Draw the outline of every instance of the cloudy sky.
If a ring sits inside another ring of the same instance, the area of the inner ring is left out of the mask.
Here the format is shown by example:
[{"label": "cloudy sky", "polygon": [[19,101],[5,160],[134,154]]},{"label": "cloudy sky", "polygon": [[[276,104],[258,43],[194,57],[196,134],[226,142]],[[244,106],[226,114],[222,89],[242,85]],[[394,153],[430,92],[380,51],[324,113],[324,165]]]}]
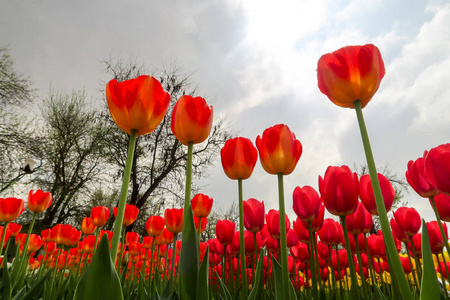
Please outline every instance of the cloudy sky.
[{"label": "cloudy sky", "polygon": [[[403,180],[408,161],[422,155],[423,151],[449,141],[450,121],[450,7],[449,1],[429,0],[372,0],[368,1],[318,0],[292,0],[268,1],[264,0],[126,1],[28,1],[2,1],[0,13],[0,46],[9,46],[18,71],[29,76],[40,95],[45,96],[50,87],[67,92],[84,88],[94,101],[103,101],[99,91],[102,83],[109,80],[102,61],[112,56],[144,62],[148,66],[157,68],[174,61],[188,73],[193,73],[192,80],[199,85],[199,94],[214,106],[215,114],[226,117],[232,129],[253,141],[267,128],[280,123],[287,124],[302,143],[304,151],[295,171],[284,179],[288,215],[293,219],[292,192],[296,186],[310,185],[317,189],[318,176],[323,175],[328,165],[348,165],[352,168],[366,164],[354,110],[336,107],[317,88],[316,68],[319,57],[347,45],[375,44],[381,51],[386,67],[386,74],[377,93],[364,112],[377,166],[387,166]],[[237,183],[228,179],[223,172],[218,157],[216,165],[202,182],[205,192],[215,199],[215,209],[226,209],[237,197]],[[244,198],[256,198],[265,202],[267,208],[278,208],[277,177],[266,174],[258,162],[252,177],[244,183]],[[411,191],[405,193],[405,198],[427,221],[434,218],[428,202]]]}]

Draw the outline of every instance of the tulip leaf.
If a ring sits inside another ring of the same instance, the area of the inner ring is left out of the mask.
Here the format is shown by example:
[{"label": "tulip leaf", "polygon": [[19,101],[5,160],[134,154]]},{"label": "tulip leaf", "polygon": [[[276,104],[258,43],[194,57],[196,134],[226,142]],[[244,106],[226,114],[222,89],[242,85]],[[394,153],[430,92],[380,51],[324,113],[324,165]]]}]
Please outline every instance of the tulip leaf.
[{"label": "tulip leaf", "polygon": [[233,299],[229,291],[217,272],[216,270],[216,277],[219,282],[220,292],[221,295],[224,300],[233,300]]},{"label": "tulip leaf", "polygon": [[52,270],[50,270],[30,289],[28,290],[24,296],[19,299],[24,300],[35,300],[40,299],[42,293],[44,288],[44,284],[47,279],[49,278],[52,273]]},{"label": "tulip leaf", "polygon": [[248,300],[255,300],[260,299],[262,298],[263,286],[263,258],[264,260],[263,250],[261,250],[256,270],[254,285],[253,283],[252,288]]},{"label": "tulip leaf", "polygon": [[196,292],[199,268],[199,244],[192,211],[190,204],[187,214],[187,218],[184,216],[182,236],[182,243],[179,264],[180,298],[184,300],[192,299],[196,299]]},{"label": "tulip leaf", "polygon": [[440,299],[440,289],[433,261],[431,249],[427,227],[424,219],[422,219],[422,252],[423,268],[421,284],[420,299]]},{"label": "tulip leaf", "polygon": [[202,263],[200,267],[197,284],[196,299],[203,300],[208,300],[209,298],[209,281],[208,283],[209,275],[209,248],[207,247]]},{"label": "tulip leaf", "polygon": [[119,300],[123,300],[122,288],[110,255],[109,244],[107,235],[104,235],[89,265],[80,280],[75,291],[74,300],[96,300],[100,299]]},{"label": "tulip leaf", "polygon": [[273,280],[275,291],[275,298],[278,299],[282,299],[286,298],[284,296],[282,280],[282,268],[281,266],[276,259],[272,255],[272,262],[273,276]]},{"label": "tulip leaf", "polygon": [[2,287],[1,292],[1,299],[11,299],[12,290],[11,281],[8,268],[7,266],[7,262],[6,253],[5,253],[3,258],[4,266],[1,270],[2,271],[1,278],[1,283]]}]

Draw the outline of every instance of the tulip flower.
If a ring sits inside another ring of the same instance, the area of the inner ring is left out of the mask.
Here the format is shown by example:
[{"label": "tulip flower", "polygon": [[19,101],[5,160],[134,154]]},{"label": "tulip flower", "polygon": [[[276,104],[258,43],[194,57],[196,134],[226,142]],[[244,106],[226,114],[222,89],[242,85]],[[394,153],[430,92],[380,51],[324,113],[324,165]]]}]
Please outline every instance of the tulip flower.
[{"label": "tulip flower", "polygon": [[[371,213],[378,216],[378,212],[373,191],[371,179],[369,174],[365,174],[360,177],[359,185],[360,197],[366,209]],[[378,179],[380,184],[386,211],[389,212],[392,205],[394,201],[395,195],[395,191],[390,182],[384,175],[378,173]]]},{"label": "tulip flower", "polygon": [[193,211],[193,215],[199,218],[204,218],[208,217],[211,211],[213,203],[213,198],[210,197],[201,193],[199,193],[194,196],[191,201],[192,211]]},{"label": "tulip flower", "polygon": [[169,209],[169,208],[165,210],[164,217],[166,227],[168,231],[174,234],[177,234],[181,232],[183,227],[183,209],[181,208],[179,209],[175,208]]},{"label": "tulip flower", "polygon": [[[4,226],[0,226],[0,237],[3,237],[4,235],[4,241],[8,241],[11,236],[11,231],[8,226],[7,228],[6,226],[6,232]],[[6,243],[4,242],[0,248],[0,250],[6,247]]]},{"label": "tulip flower", "polygon": [[102,206],[98,206],[93,208],[92,208],[90,217],[92,224],[99,227],[103,227],[106,223],[109,217],[109,209],[106,207]]},{"label": "tulip flower", "polygon": [[362,202],[358,202],[357,208],[355,212],[345,217],[348,232],[352,235],[357,235],[364,232],[370,232],[373,226],[372,214],[368,212]]},{"label": "tulip flower", "polygon": [[436,196],[440,193],[439,190],[430,183],[425,173],[424,158],[429,153],[425,150],[423,157],[420,157],[415,161],[410,160],[407,165],[406,178],[411,187],[422,197],[427,198]]},{"label": "tulip flower", "polygon": [[319,210],[319,214],[315,220],[308,222],[300,221],[302,222],[304,227],[309,229],[309,227],[308,223],[312,224],[311,225],[311,230],[312,232],[316,232],[321,229],[321,228],[323,225],[325,210],[325,206],[321,203]]},{"label": "tulip flower", "polygon": [[52,201],[52,196],[50,192],[44,192],[41,190],[37,190],[37,191],[33,193],[33,190],[30,190],[27,203],[28,209],[36,213],[42,212],[46,210],[51,205]]},{"label": "tulip flower", "polygon": [[193,97],[189,95],[184,95],[178,100],[173,109],[171,121],[171,129],[175,136],[182,144],[187,145],[190,143],[196,144],[205,141],[211,131],[213,116],[213,108],[208,106],[204,98],[198,97]]},{"label": "tulip flower", "polygon": [[264,226],[265,214],[264,201],[259,201],[253,198],[243,201],[243,207],[244,225],[246,229],[250,232],[255,233],[261,231]]},{"label": "tulip flower", "polygon": [[88,235],[93,234],[95,231],[97,227],[92,222],[90,217],[85,217],[82,222],[81,228],[83,233],[83,234]]},{"label": "tulip flower", "polygon": [[[279,240],[280,238],[280,220],[279,216],[280,212],[276,210],[271,209],[266,215],[267,228],[272,238]],[[290,223],[289,219],[287,215],[285,215],[285,224],[286,232],[288,231],[290,227]]]},{"label": "tulip flower", "polygon": [[322,228],[317,232],[318,235],[321,241],[326,245],[336,245],[340,244],[343,238],[343,234],[342,232],[341,225],[337,222],[332,219],[329,218],[324,220]]},{"label": "tulip flower", "polygon": [[428,181],[439,190],[443,193],[450,196],[450,164],[449,166],[450,158],[450,143],[446,144],[443,144],[429,150],[429,152],[424,154],[424,159],[425,171]]},{"label": "tulip flower", "polygon": [[13,197],[8,197],[10,198],[0,198],[0,221],[7,223],[14,221],[23,211],[24,209],[24,200]]},{"label": "tulip flower", "polygon": [[264,130],[262,137],[258,136],[256,140],[256,146],[258,150],[261,164],[266,172],[275,175],[280,173],[284,175],[287,175],[293,172],[302,153],[302,146],[299,140],[297,140],[294,133],[292,133],[288,126],[283,124],[279,124]]},{"label": "tulip flower", "polygon": [[200,234],[203,233],[206,228],[207,223],[207,219],[206,218],[197,218],[195,215],[194,217],[194,223],[197,230],[198,230],[199,224],[199,220],[201,219],[200,230]]},{"label": "tulip flower", "polygon": [[381,81],[385,74],[384,64],[379,49],[371,43],[363,46],[348,46],[328,54],[323,55],[318,62],[317,70],[318,84],[320,91],[324,94],[335,104],[341,107],[348,108],[354,108],[354,104],[355,100],[360,100],[362,108],[366,106],[378,89]]},{"label": "tulip flower", "polygon": [[67,242],[71,237],[74,232],[75,228],[68,224],[65,225],[61,224],[56,224],[51,230],[51,239],[58,245],[65,245]]},{"label": "tulip flower", "polygon": [[434,197],[434,200],[436,208],[442,221],[449,222],[450,222],[450,196],[446,195],[447,194],[440,193],[440,194]]},{"label": "tulip flower", "polygon": [[155,237],[161,234],[163,230],[165,223],[164,218],[160,216],[150,216],[146,222],[145,225],[146,230],[151,237]]},{"label": "tulip flower", "polygon": [[139,242],[140,238],[140,235],[138,233],[130,231],[131,232],[127,232],[125,236],[125,242],[127,245],[131,243],[132,242]]},{"label": "tulip flower", "polygon": [[[437,254],[441,253],[445,245],[443,238],[440,231],[439,226],[437,221],[432,221],[426,223],[429,236],[429,240],[431,248],[431,250],[433,254]],[[444,230],[445,238],[448,239],[447,227],[445,223],[442,224]]]},{"label": "tulip flower", "polygon": [[258,154],[257,150],[254,146],[250,139],[245,138],[241,137],[236,138],[227,140],[224,146],[221,150],[221,160],[224,172],[229,178],[234,180],[241,179],[248,179],[251,175],[256,164]]},{"label": "tulip flower", "polygon": [[10,224],[9,222],[7,228],[10,229],[11,233],[11,237],[16,237],[20,232],[23,226],[16,223],[11,222]]},{"label": "tulip flower", "polygon": [[329,166],[326,171],[323,179],[320,175],[319,178],[319,189],[325,206],[330,213],[337,216],[345,216],[353,213],[356,209],[358,204],[359,188],[357,174],[352,172],[349,167],[344,165],[345,166],[337,167]]},{"label": "tulip flower", "polygon": [[293,196],[293,209],[296,214],[302,221],[306,222],[310,222],[316,219],[319,215],[322,201],[319,195],[315,189],[310,186],[305,186],[302,188],[298,186],[294,189]]},{"label": "tulip flower", "polygon": [[406,236],[411,237],[418,233],[421,227],[422,223],[421,218],[418,212],[414,208],[400,207],[393,214],[396,221],[398,227]]},{"label": "tulip flower", "polygon": [[226,246],[232,243],[233,237],[235,233],[235,223],[232,222],[228,220],[219,220],[217,222],[215,231],[217,238],[222,245]]},{"label": "tulip flower", "polygon": [[[139,211],[139,209],[134,205],[125,204],[125,210],[123,222],[123,226],[128,226],[134,223],[137,218]],[[118,209],[117,207],[114,207],[113,212],[114,217],[116,218]]]},{"label": "tulip flower", "polygon": [[109,110],[113,119],[119,128],[130,134],[133,129],[137,131],[137,136],[144,135],[151,132],[159,125],[167,111],[170,101],[170,95],[164,91],[159,81],[152,76],[142,75],[135,79],[127,80],[119,83],[115,78],[109,82],[106,87],[106,97]]}]

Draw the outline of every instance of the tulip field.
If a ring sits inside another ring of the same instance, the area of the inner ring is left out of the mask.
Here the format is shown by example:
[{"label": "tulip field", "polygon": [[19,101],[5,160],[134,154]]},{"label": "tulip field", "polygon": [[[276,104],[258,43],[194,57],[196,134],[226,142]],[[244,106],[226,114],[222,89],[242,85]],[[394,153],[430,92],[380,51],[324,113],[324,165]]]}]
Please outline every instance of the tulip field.
[{"label": "tulip field", "polygon": [[[142,215],[134,205],[127,204],[128,186],[136,141],[139,136],[152,133],[166,115],[171,97],[154,77],[144,76],[121,82],[112,79],[106,86],[106,96],[112,119],[130,138],[120,198],[113,212],[102,206],[94,207],[78,226],[59,224],[36,233],[33,229],[36,219],[52,205],[52,194],[41,190],[30,191],[27,200],[13,197],[0,198],[0,299],[96,299],[318,299],[450,299],[450,250],[445,222],[450,222],[450,144],[443,144],[424,152],[423,156],[410,161],[405,168],[407,181],[417,194],[429,200],[437,219],[426,223],[412,206],[396,208],[390,220],[387,215],[394,203],[395,191],[389,180],[376,170],[362,111],[375,94],[385,73],[384,64],[378,48],[373,45],[345,47],[321,57],[317,68],[318,88],[337,106],[355,109],[370,174],[359,176],[347,166],[329,166],[318,178],[318,191],[310,186],[298,186],[285,197],[283,178],[293,172],[302,154],[302,145],[287,125],[278,124],[265,130],[254,142],[242,136],[227,140],[220,153],[224,174],[236,183],[236,193],[239,197],[239,223],[220,219],[215,225],[215,237],[202,243],[199,239],[213,206],[213,197],[200,193],[192,195],[192,155],[195,145],[204,142],[210,134],[213,120],[213,110],[203,98],[184,95],[176,103],[171,116],[171,131],[187,150],[186,177],[184,207],[164,209],[164,215]],[[251,175],[259,157],[263,169],[274,178],[274,188],[278,189],[279,209],[266,210],[263,201],[243,197],[244,183]],[[15,220],[26,208],[34,216],[26,233]],[[138,219],[145,219],[146,236],[125,229]],[[113,232],[102,229],[112,214],[114,218]],[[296,215],[296,220],[290,220],[286,213],[286,207],[292,207]],[[373,216],[379,216],[381,230],[374,232]],[[325,210],[335,217],[325,219]]]}]

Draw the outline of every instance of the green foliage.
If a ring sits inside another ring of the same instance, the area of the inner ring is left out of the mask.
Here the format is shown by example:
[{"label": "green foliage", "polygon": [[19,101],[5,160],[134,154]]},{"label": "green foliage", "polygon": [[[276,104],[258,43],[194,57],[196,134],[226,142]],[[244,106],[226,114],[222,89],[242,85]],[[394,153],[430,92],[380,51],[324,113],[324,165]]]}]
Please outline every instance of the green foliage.
[{"label": "green foliage", "polygon": [[440,299],[440,290],[434,265],[432,255],[428,232],[425,220],[422,219],[422,250],[423,268],[421,284],[421,288],[420,299]]},{"label": "green foliage", "polygon": [[81,278],[75,290],[74,300],[96,300],[100,299],[119,300],[123,300],[122,288],[114,266],[110,256],[109,245],[107,235],[104,235],[100,243],[96,252],[93,257],[91,262],[87,269]]}]

